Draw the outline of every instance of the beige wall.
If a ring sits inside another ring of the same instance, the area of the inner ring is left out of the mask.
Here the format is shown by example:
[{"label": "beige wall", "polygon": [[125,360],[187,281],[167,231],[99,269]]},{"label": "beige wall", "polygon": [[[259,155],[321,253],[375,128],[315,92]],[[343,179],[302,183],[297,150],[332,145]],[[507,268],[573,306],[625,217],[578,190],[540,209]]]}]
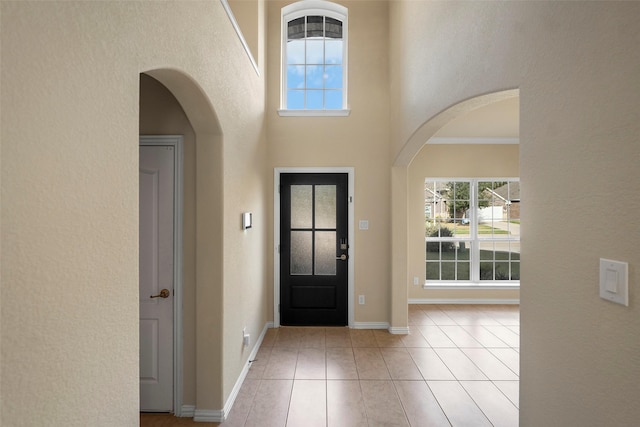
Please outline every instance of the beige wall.
[{"label": "beige wall", "polygon": [[[432,290],[422,289],[425,278],[424,204],[424,182],[426,177],[433,178],[457,177],[462,178],[480,178],[519,177],[519,145],[479,145],[448,144],[438,145],[426,143],[417,154],[408,169],[408,182],[409,260],[408,275],[411,279],[408,288],[408,299],[483,299],[487,300],[502,299],[511,300],[519,298],[519,290],[475,290],[471,291],[453,290]],[[413,285],[413,277],[419,277],[419,286]]]},{"label": "beige wall", "polygon": [[[342,166],[355,168],[355,195],[354,199],[355,221],[369,219],[369,231],[356,230],[353,245],[355,269],[355,295],[366,295],[366,305],[355,304],[355,322],[388,322],[390,314],[390,267],[388,261],[391,252],[389,228],[390,168],[388,138],[389,131],[388,122],[389,109],[387,51],[388,6],[386,2],[339,2],[349,9],[349,96],[348,103],[352,113],[347,117],[281,117],[276,113],[280,105],[280,34],[281,8],[291,2],[271,1],[267,3],[269,34],[267,51],[268,63],[267,132],[269,144],[269,168],[282,167],[323,167]],[[269,307],[273,307],[273,289],[269,289]],[[273,213],[273,201],[268,208]],[[268,277],[273,277],[272,265]],[[268,221],[274,221],[271,214]]]},{"label": "beige wall", "polygon": [[250,52],[255,61],[258,62],[260,50],[259,48],[261,40],[261,32],[262,28],[261,23],[261,9],[263,3],[257,0],[227,0],[234,17]]},{"label": "beige wall", "polygon": [[[640,218],[626,214],[639,208],[640,170],[637,166],[640,155],[637,93],[629,88],[637,86],[640,55],[637,45],[640,38],[640,3],[630,2],[527,2],[519,3],[391,1],[390,12],[391,43],[392,143],[399,175],[408,176],[407,167],[424,142],[453,115],[490,100],[474,97],[519,87],[520,103],[520,170],[522,194],[527,203],[522,208],[521,344],[521,376],[520,417],[522,426],[563,425],[634,425],[640,417],[640,409],[636,403],[640,366],[637,355],[640,351],[640,315],[636,295],[640,257],[632,230],[640,228]],[[600,256],[629,262],[630,307],[611,304],[598,297],[598,261]],[[393,196],[401,201],[393,219],[393,234],[406,235],[406,206],[402,185],[393,185]],[[393,289],[407,289],[400,256],[393,255]],[[610,215],[619,211],[624,218]]]},{"label": "beige wall", "polygon": [[[138,425],[138,156],[140,72],[147,72],[166,86],[180,102],[194,130],[196,143],[196,242],[196,308],[196,410],[205,414],[221,410],[250,354],[242,346],[241,328],[246,327],[256,339],[267,321],[265,301],[265,196],[264,79],[256,74],[220,2],[48,2],[1,3],[2,64],[2,378],[2,425]],[[257,226],[249,233],[241,232],[239,222],[241,211],[253,211]]]},{"label": "beige wall", "polygon": [[[633,2],[524,2],[512,3],[399,1],[345,2],[350,14],[350,116],[345,118],[286,118],[277,116],[279,93],[279,13],[285,2],[268,1],[267,61],[257,76],[219,2],[2,2],[1,7],[2,68],[1,169],[2,330],[1,417],[2,425],[138,425],[138,236],[137,151],[139,128],[139,73],[148,71],[175,95],[194,128],[196,143],[196,256],[195,405],[201,411],[222,409],[249,354],[241,346],[243,326],[255,337],[273,314],[272,169],[278,166],[351,166],[356,169],[355,218],[370,220],[370,230],[355,232],[356,294],[367,294],[367,306],[356,306],[355,321],[407,326],[406,306],[410,269],[409,165],[426,141],[450,120],[480,105],[520,94],[520,173],[523,196],[521,320],[521,425],[634,425],[640,416],[638,405],[640,311],[635,294],[639,257],[632,231],[639,228],[640,187],[637,87],[640,4]],[[599,299],[597,291],[598,260],[601,256],[630,262],[630,307],[622,307]],[[252,210],[256,226],[246,233],[239,230],[240,213]],[[259,30],[258,51],[266,45]]]}]

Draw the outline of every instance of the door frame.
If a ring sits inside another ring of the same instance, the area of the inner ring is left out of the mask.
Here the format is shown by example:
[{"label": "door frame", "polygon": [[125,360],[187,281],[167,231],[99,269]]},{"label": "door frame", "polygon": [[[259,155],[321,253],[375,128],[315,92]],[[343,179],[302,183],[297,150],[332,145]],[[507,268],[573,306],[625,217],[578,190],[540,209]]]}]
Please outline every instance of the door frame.
[{"label": "door frame", "polygon": [[174,271],[173,327],[173,412],[176,417],[182,416],[183,381],[183,313],[182,307],[183,295],[183,285],[182,281],[183,273],[183,153],[183,135],[139,135],[139,146],[169,146],[174,148],[174,198],[173,205],[174,213],[173,217],[174,227],[173,251]]},{"label": "door frame", "polygon": [[348,282],[347,297],[347,311],[348,327],[352,328],[354,324],[354,300],[355,294],[354,287],[355,241],[354,218],[354,203],[355,169],[352,167],[277,167],[274,170],[274,287],[274,327],[280,327],[280,314],[279,310],[280,298],[280,195],[279,187],[280,181],[280,175],[286,173],[332,173],[346,173],[348,176],[348,187],[347,191],[348,197],[348,239],[349,243],[348,254],[349,260],[347,278]]}]

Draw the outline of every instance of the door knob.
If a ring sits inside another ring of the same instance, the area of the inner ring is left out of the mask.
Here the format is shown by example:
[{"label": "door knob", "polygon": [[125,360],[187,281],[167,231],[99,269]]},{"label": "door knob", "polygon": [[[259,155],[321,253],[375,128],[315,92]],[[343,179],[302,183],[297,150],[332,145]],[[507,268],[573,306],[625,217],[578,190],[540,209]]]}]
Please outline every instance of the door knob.
[{"label": "door knob", "polygon": [[167,289],[162,289],[158,295],[153,295],[149,297],[152,298],[159,298],[157,297],[164,298],[168,298],[170,295],[170,291]]},{"label": "door knob", "polygon": [[336,260],[340,260],[344,261],[348,259],[348,256],[345,254],[343,254],[338,257],[336,257]]}]

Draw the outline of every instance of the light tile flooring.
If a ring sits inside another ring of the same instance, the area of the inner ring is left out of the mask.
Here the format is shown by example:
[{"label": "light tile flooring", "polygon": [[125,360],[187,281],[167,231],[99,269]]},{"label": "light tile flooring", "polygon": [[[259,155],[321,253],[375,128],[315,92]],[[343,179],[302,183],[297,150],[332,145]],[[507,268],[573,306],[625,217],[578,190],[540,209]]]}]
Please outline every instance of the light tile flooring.
[{"label": "light tile flooring", "polygon": [[[268,331],[228,418],[221,426],[288,426],[457,426],[517,426],[519,399],[519,307],[498,305],[410,305],[409,310],[410,335],[392,335],[383,330],[351,330],[347,328],[301,328],[285,327]],[[141,415],[141,426],[192,425],[190,421],[156,415]]]}]

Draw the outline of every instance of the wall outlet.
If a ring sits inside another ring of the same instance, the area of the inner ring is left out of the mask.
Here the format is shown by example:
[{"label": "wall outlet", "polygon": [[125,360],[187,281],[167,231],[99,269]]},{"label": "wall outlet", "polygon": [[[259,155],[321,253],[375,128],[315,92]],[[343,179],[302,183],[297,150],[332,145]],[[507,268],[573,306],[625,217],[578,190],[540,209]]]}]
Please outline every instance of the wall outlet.
[{"label": "wall outlet", "polygon": [[413,280],[413,284],[415,285],[419,285],[419,278],[418,276],[414,276]]},{"label": "wall outlet", "polygon": [[359,295],[358,299],[358,303],[361,305],[364,305],[365,303],[365,296],[363,295]]}]

